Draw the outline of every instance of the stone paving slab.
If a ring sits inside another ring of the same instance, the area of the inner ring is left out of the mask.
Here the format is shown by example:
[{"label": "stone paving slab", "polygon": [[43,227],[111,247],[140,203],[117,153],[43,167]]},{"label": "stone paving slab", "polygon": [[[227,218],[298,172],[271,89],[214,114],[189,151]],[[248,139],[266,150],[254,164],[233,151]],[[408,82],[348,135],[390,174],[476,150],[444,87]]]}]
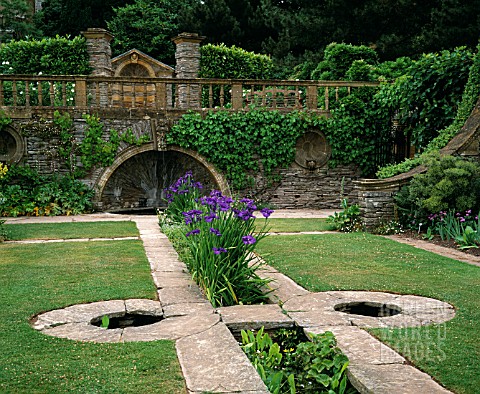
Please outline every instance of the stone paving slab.
[{"label": "stone paving slab", "polygon": [[451,392],[447,390],[434,381],[430,376],[409,365],[393,364],[388,365],[354,364],[352,363],[348,368],[348,375],[350,380],[361,393],[384,394],[418,394],[422,393],[431,394],[446,394]]},{"label": "stone paving slab", "polygon": [[220,317],[215,314],[196,313],[183,316],[172,317],[150,325],[135,327],[126,327],[123,331],[121,341],[125,342],[138,341],[151,341],[164,339],[175,340],[197,334],[208,330],[220,321]]},{"label": "stone paving slab", "polygon": [[216,313],[220,314],[222,320],[233,333],[238,333],[242,330],[258,330],[263,326],[267,330],[277,328],[290,328],[294,326],[294,321],[288,316],[284,314],[280,306],[276,304],[269,304],[265,305],[240,305],[218,308]]},{"label": "stone paving slab", "polygon": [[205,298],[199,288],[195,285],[196,286],[184,286],[168,287],[158,290],[158,293],[160,301],[164,307],[170,305],[174,304],[193,303],[209,303]]},{"label": "stone paving slab", "polygon": [[[290,298],[283,306],[289,315],[301,326],[307,327],[331,325],[350,325],[367,328],[384,327],[403,327],[418,326],[435,323],[439,324],[452,319],[456,315],[453,307],[447,303],[433,299],[410,295],[402,295],[380,292],[352,291],[328,291],[330,292],[313,293]],[[402,312],[393,316],[375,317],[337,311],[334,308],[351,303],[362,303],[370,306],[395,308]]]},{"label": "stone paving slab", "polygon": [[121,341],[122,329],[105,329],[94,326],[86,322],[81,323],[70,323],[46,329],[42,331],[44,334],[57,337],[86,342],[109,343],[117,343]]},{"label": "stone paving slab", "polygon": [[208,330],[198,334],[179,339],[176,343],[177,354],[184,374],[187,388],[190,393],[202,393],[206,392],[219,393],[246,393],[251,392],[261,394],[268,394],[267,388],[250,362],[224,323],[219,323]]},{"label": "stone paving slab", "polygon": [[350,363],[357,364],[405,364],[405,359],[389,347],[378,340],[365,331],[357,327],[335,326],[323,326],[321,327],[309,327],[305,332],[316,334],[320,334],[329,331],[333,333],[337,341],[337,344],[349,359]]},{"label": "stone paving slab", "polygon": [[165,318],[176,316],[181,316],[196,313],[213,314],[215,311],[210,303],[200,302],[202,303],[181,303],[168,305],[164,306],[163,311]]},{"label": "stone paving slab", "polygon": [[306,295],[310,293],[310,292],[299,285],[290,278],[285,275],[278,272],[267,272],[264,276],[263,272],[259,274],[261,277],[266,277],[274,280],[267,285],[268,290],[272,290],[269,296],[270,301],[276,303],[281,302],[283,303],[287,301],[291,298],[297,296]]},{"label": "stone paving slab", "polygon": [[195,285],[195,283],[188,274],[182,272],[162,271],[152,271],[153,280],[157,289],[172,287],[179,287],[191,286]]}]

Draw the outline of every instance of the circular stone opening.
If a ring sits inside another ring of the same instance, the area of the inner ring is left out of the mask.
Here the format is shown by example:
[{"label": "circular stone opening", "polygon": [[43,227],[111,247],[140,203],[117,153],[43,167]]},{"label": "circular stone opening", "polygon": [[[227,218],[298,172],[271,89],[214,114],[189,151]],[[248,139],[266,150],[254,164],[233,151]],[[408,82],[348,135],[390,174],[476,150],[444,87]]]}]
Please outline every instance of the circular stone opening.
[{"label": "circular stone opening", "polygon": [[108,317],[107,319],[103,316],[98,317],[91,320],[90,324],[98,327],[102,327],[109,329],[114,329],[130,327],[138,327],[153,324],[163,320],[163,316],[152,315],[142,314],[128,313],[120,316],[115,315],[115,316],[104,315]]},{"label": "circular stone opening", "polygon": [[374,317],[387,317],[394,316],[401,313],[401,308],[398,306],[372,302],[350,302],[339,304],[334,306],[335,311],[358,315]]}]

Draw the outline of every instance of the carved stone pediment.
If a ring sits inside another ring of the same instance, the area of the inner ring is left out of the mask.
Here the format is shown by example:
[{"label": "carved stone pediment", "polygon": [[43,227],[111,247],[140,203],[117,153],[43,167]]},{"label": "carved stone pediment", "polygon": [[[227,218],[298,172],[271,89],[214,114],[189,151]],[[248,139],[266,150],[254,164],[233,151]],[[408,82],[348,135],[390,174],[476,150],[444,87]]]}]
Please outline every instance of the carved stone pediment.
[{"label": "carved stone pediment", "polygon": [[114,72],[114,76],[152,77],[173,77],[175,70],[171,67],[136,49],[133,49],[112,59],[112,67]]}]

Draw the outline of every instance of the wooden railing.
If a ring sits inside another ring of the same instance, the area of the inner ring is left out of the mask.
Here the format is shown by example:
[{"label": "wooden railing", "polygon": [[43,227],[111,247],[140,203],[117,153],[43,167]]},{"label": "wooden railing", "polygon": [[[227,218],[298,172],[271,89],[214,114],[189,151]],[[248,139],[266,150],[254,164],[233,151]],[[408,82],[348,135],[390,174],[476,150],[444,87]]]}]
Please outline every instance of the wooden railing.
[{"label": "wooden railing", "polygon": [[0,75],[0,108],[9,110],[9,112],[35,108],[40,109],[70,108],[74,109],[99,108],[104,109],[111,108],[161,110],[216,109],[247,110],[253,106],[288,111],[302,109],[314,111],[330,111],[331,101],[362,87],[376,87],[378,83],[370,82],[326,81],[247,80],[217,79],[141,78],[82,76],[43,76],[21,75]]}]

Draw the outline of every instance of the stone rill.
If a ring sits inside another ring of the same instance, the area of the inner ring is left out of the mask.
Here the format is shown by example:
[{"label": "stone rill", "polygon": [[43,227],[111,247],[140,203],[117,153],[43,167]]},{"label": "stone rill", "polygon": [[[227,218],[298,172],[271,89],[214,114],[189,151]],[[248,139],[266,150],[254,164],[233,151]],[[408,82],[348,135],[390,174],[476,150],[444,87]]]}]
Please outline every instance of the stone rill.
[{"label": "stone rill", "polygon": [[[271,305],[241,305],[214,310],[191,280],[185,265],[181,262],[165,235],[161,233],[156,216],[134,216],[149,262],[159,301],[141,299],[104,301],[71,306],[38,315],[32,322],[34,328],[48,335],[82,341],[120,343],[134,341],[175,340],[178,358],[189,394],[206,392],[225,393],[268,393],[267,389],[254,368],[240,348],[233,335],[242,329],[257,329],[264,326],[270,329],[297,326],[303,327],[305,332],[317,334],[329,331],[335,335],[338,345],[349,359],[348,376],[353,385],[362,393],[389,394],[450,393],[426,374],[409,365],[405,358],[369,334],[364,328],[401,328],[443,323],[455,317],[455,309],[447,303],[434,299],[410,295],[402,295],[380,292],[352,291],[334,291],[311,293],[271,267],[265,266],[260,274],[274,279],[270,295]],[[98,326],[106,314],[110,320],[109,330]]]}]

